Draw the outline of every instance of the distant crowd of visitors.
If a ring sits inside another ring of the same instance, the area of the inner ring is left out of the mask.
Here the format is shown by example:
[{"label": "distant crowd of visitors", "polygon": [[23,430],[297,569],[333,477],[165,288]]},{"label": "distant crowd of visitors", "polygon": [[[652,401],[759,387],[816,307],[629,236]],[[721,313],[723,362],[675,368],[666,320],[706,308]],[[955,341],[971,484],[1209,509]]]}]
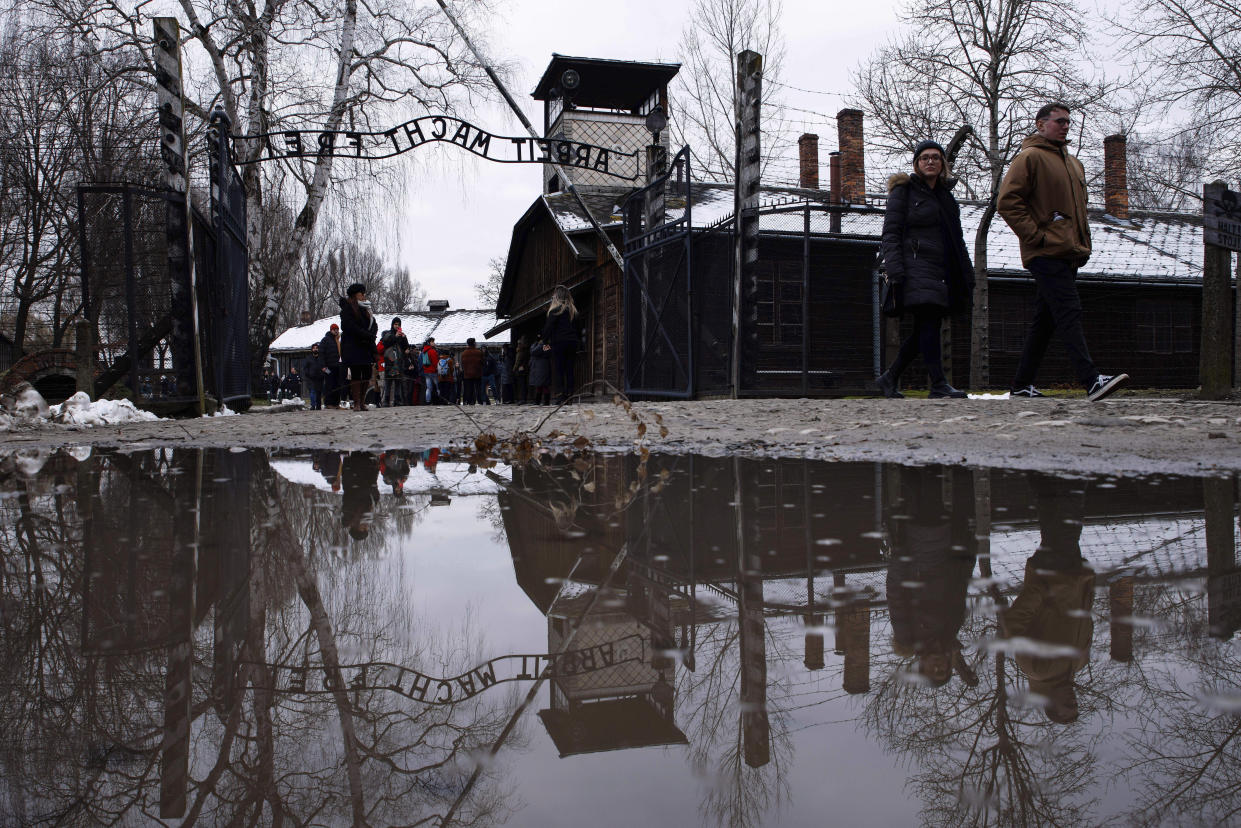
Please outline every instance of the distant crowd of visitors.
[{"label": "distant crowd of visitors", "polygon": [[567,402],[576,387],[574,369],[579,340],[578,312],[568,289],[560,285],[554,291],[544,330],[531,341],[523,335],[513,344],[480,347],[472,336],[463,349],[441,349],[432,336],[420,344],[411,343],[403,330],[400,317],[393,318],[390,328],[380,335],[363,283],[354,283],[341,300],[341,324],[334,324],[306,358],[283,377],[269,371],[263,378],[271,401],[308,395],[311,409],[350,407],[361,412],[369,406],[444,405],[551,404],[553,377],[560,392],[557,403]]}]

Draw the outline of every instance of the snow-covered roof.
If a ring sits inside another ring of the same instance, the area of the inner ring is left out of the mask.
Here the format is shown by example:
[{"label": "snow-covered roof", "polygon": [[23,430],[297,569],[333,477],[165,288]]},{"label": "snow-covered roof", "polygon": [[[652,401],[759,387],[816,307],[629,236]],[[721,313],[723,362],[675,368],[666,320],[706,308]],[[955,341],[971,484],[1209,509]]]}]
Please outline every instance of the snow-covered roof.
[{"label": "snow-covered roof", "polygon": [[[490,338],[485,338],[483,333],[498,324],[494,311],[462,309],[436,313],[422,311],[375,315],[381,334],[390,328],[394,318],[401,318],[403,331],[411,344],[421,344],[429,336],[434,336],[439,346],[463,347],[469,337],[473,337],[481,344],[505,344],[510,341],[509,332],[503,331]],[[339,324],[340,318],[338,314],[305,325],[287,329],[274,340],[270,349],[272,353],[306,351],[325,336],[333,323]]]},{"label": "snow-covered roof", "polygon": [[[1093,208],[1088,214],[1094,255],[1080,273],[1083,278],[1101,280],[1131,280],[1197,284],[1201,282],[1203,250],[1201,217],[1191,214],[1161,213],[1134,213],[1130,221],[1120,221]],[[762,187],[760,225],[762,233],[802,233],[805,217],[799,212],[776,212],[782,204],[793,208],[808,201],[814,204],[827,204],[828,191],[793,188]],[[730,183],[693,183],[689,186],[694,228],[707,228],[727,220],[733,215],[733,189]],[[994,216],[988,235],[988,272],[999,274],[1024,272],[1017,239],[1001,217]],[[553,218],[566,236],[592,230],[584,211],[570,193],[558,193],[542,196]],[[623,221],[618,209],[632,189],[608,187],[582,193],[601,226],[617,226]],[[870,209],[842,213],[839,232],[849,235],[879,236],[882,216],[873,210],[884,206],[885,196],[867,196]],[[970,245],[984,214],[985,204],[964,201],[961,206],[963,230]],[[831,232],[829,213],[811,210],[811,233],[826,234]],[[665,200],[669,219],[681,216],[686,200],[670,192]]]}]

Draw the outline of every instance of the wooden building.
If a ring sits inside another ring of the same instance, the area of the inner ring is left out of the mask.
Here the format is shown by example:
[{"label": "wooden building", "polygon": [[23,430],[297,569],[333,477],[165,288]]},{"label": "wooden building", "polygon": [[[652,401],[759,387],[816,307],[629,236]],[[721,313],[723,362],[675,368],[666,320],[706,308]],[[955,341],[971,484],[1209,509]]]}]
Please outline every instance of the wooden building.
[{"label": "wooden building", "polygon": [[[578,385],[603,380],[635,397],[828,396],[874,393],[873,378],[889,359],[896,338],[877,311],[876,260],[886,194],[866,194],[862,112],[846,109],[837,114],[838,152],[833,153],[830,189],[820,189],[818,136],[804,135],[799,142],[801,187],[761,187],[759,261],[740,313],[735,315],[734,188],[730,183],[695,182],[692,167],[664,185],[667,233],[685,236],[683,249],[635,249],[650,228],[633,220],[645,173],[630,181],[633,168],[617,161],[611,168],[627,177],[607,176],[590,169],[574,170],[580,203],[548,166],[543,191],[514,225],[492,335],[505,330],[531,341],[541,331],[554,286],[568,285],[582,314],[583,343],[576,370]],[[1200,215],[1130,212],[1123,178],[1125,139],[1113,135],[1104,143],[1107,160],[1103,199],[1088,212],[1095,253],[1079,275],[1087,340],[1100,371],[1130,373],[1134,387],[1196,387],[1200,345],[1202,234]],[[547,136],[601,144],[637,165],[652,137],[641,124],[656,104],[668,108],[667,87],[678,66],[555,56],[533,94],[544,103]],[[1008,388],[1033,314],[1034,284],[1021,263],[1017,239],[998,216],[989,227],[990,388]],[[966,316],[951,320],[946,365],[955,384],[965,385],[969,370],[970,319]],[[1039,386],[1076,386],[1063,346],[1054,340],[1039,376]],[[662,262],[681,261],[685,270],[651,287],[647,254]],[[986,204],[962,202],[962,222],[970,248]],[[741,339],[740,387],[733,388],[733,330],[737,324]],[[629,272],[615,263],[591,217],[617,250],[626,250]],[[566,93],[562,79],[570,69],[581,77],[575,93]],[[906,375],[909,387],[919,387],[920,363]]]}]

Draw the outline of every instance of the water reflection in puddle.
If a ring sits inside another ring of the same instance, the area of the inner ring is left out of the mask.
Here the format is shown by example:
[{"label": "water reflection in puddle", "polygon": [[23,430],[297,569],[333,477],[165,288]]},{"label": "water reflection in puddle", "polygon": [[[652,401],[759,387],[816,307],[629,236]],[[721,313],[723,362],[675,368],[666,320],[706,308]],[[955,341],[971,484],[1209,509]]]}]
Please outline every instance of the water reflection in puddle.
[{"label": "water reflection in puddle", "polygon": [[689,457],[572,455],[509,466],[440,454],[175,450],[91,453],[81,451],[0,458],[4,736],[0,824],[132,822],[183,817],[206,824],[291,822],[318,824],[707,825],[1214,823],[1241,807],[1241,662],[1233,635],[1241,621],[1235,482],[1231,479],[1090,479],[952,468]]}]

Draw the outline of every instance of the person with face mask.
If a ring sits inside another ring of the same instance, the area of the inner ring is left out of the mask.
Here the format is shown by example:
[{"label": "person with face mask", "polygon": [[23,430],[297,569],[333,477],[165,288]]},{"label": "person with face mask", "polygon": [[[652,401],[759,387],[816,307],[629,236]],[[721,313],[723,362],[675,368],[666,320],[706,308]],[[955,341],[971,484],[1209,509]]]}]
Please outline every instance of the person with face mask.
[{"label": "person with face mask", "polygon": [[339,300],[341,311],[341,363],[349,369],[350,391],[355,411],[366,411],[364,394],[371,380],[375,357],[378,327],[366,295],[366,286],[360,283],[353,283],[348,289],[345,297]]}]

